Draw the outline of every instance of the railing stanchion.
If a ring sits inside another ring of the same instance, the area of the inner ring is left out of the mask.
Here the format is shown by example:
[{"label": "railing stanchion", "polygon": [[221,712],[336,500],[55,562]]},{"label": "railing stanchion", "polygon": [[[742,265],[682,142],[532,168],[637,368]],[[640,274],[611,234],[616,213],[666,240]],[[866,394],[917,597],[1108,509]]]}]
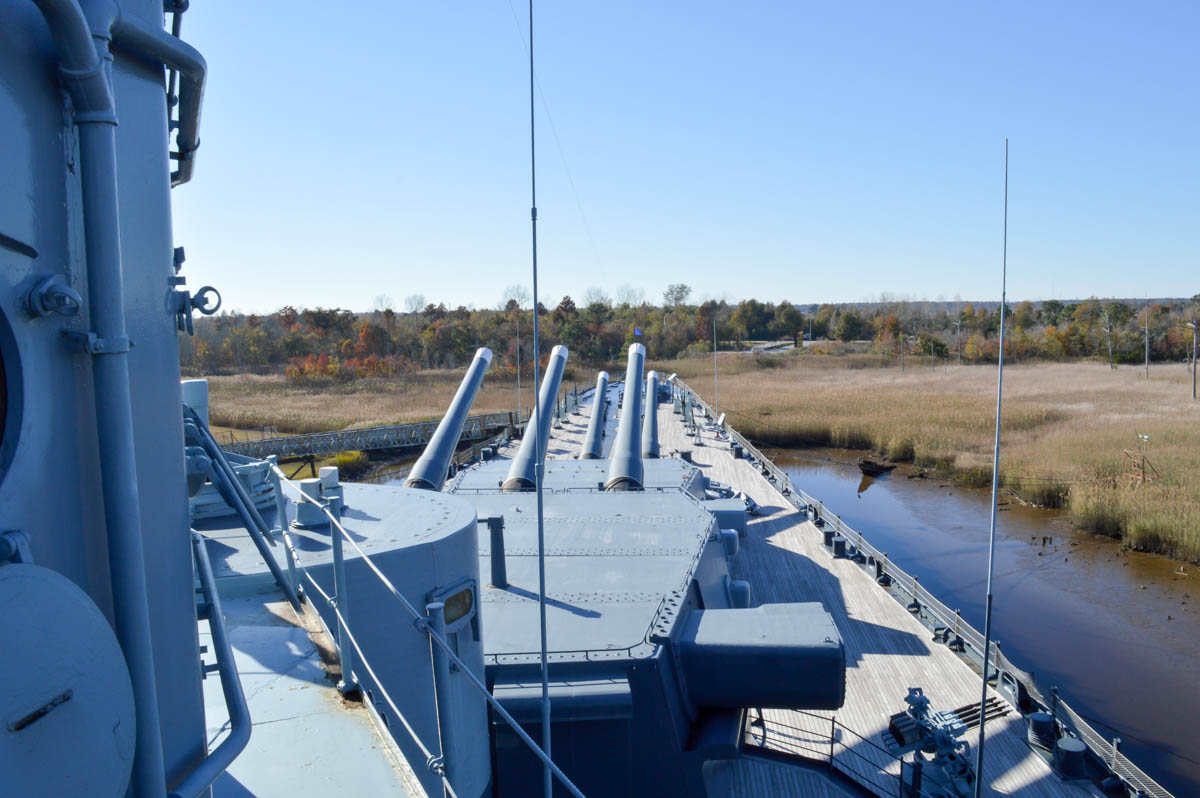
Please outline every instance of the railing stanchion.
[{"label": "railing stanchion", "polygon": [[[441,771],[452,784],[454,782],[451,753],[455,748],[453,740],[454,726],[450,710],[450,684],[451,672],[450,663],[445,651],[431,642],[431,650],[434,673],[434,682],[441,753]],[[436,601],[425,605],[429,633],[445,640],[446,634],[444,602]]]},{"label": "railing stanchion", "polygon": [[342,535],[340,528],[340,505],[336,502],[325,502],[324,507],[330,514],[331,520],[329,526],[333,557],[334,593],[331,601],[338,611],[338,650],[341,679],[337,685],[338,691],[344,696],[358,693],[359,687],[353,673],[353,652],[346,639],[347,627],[350,621],[350,610],[345,569]]},{"label": "railing stanchion", "polygon": [[[276,523],[282,541],[287,524],[286,499],[284,495],[278,471],[278,459],[276,455],[271,455],[266,458],[269,465],[269,473],[274,493],[277,519]],[[306,601],[303,589],[297,579],[295,559],[291,547],[285,544],[284,546],[286,557],[287,574],[289,583],[301,602]]]},{"label": "railing stanchion", "polygon": [[832,770],[834,763],[836,735],[836,717],[834,714],[830,719],[831,723],[830,742],[830,765]]}]

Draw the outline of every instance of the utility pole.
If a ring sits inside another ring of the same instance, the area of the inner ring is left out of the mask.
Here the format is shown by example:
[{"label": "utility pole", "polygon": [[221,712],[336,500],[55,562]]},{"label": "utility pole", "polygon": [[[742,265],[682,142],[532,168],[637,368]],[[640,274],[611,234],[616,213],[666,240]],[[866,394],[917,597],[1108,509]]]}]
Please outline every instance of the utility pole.
[{"label": "utility pole", "polygon": [[1108,356],[1110,369],[1114,368],[1113,363],[1112,334],[1112,325],[1111,318],[1108,312],[1104,311],[1101,315],[1104,322],[1103,330],[1106,334],[1107,338],[1108,352]]},{"label": "utility pole", "polygon": [[1192,399],[1195,401],[1197,397],[1197,379],[1196,372],[1197,350],[1197,333],[1200,328],[1200,318],[1187,323],[1185,326],[1191,329],[1193,333],[1193,346],[1191,354],[1192,392]]},{"label": "utility pole", "polygon": [[961,317],[955,321],[956,335],[955,339],[956,343],[957,364],[961,366],[962,358],[961,335],[961,328],[962,322]]},{"label": "utility pole", "polygon": [[517,386],[517,404],[518,422],[520,421],[521,403],[521,379],[520,356],[520,334],[519,330],[520,324],[520,309],[518,306],[516,317],[516,364]]},{"label": "utility pole", "polygon": [[717,322],[714,315],[713,324],[713,339],[714,371],[714,404],[715,412],[719,415],[719,395],[718,372],[717,349]]},{"label": "utility pole", "polygon": [[1149,326],[1148,324],[1150,309],[1148,302],[1144,312],[1144,333],[1145,355],[1145,378],[1149,380],[1149,353],[1150,349],[1149,342]]},{"label": "utility pole", "polygon": [[903,374],[905,369],[904,360],[904,336],[902,328],[901,326],[898,333],[900,352],[900,369]]}]

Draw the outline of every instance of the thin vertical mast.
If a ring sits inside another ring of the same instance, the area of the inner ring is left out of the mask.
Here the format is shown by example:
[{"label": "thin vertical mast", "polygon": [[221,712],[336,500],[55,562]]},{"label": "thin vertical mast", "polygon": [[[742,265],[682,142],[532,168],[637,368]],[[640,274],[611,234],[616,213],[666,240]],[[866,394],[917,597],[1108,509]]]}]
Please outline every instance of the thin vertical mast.
[{"label": "thin vertical mast", "polygon": [[[539,420],[535,430],[536,439],[535,480],[538,548],[541,693],[542,748],[548,760],[551,754],[550,702],[548,688],[548,676],[545,553],[543,493],[545,447],[542,440],[540,415],[543,409],[538,407]],[[534,96],[535,84],[534,69],[533,0],[529,0],[529,69],[531,180],[531,218],[534,386],[539,386],[539,337],[538,300],[537,232],[535,111]],[[552,772],[546,763],[543,767],[543,781],[545,798],[552,798]],[[535,405],[541,404],[535,396]]]},{"label": "thin vertical mast", "polygon": [[1149,329],[1148,324],[1150,309],[1148,298],[1144,312],[1144,335],[1145,357],[1145,376],[1148,381],[1149,378]]},{"label": "thin vertical mast", "polygon": [[984,766],[985,728],[987,713],[987,696],[992,622],[993,583],[996,532],[1002,399],[1006,297],[1008,161],[1008,139],[1005,143],[1004,211],[1002,255],[1002,296],[1000,311],[997,399],[996,409],[990,525],[984,631],[983,674],[981,696],[979,735],[976,763],[975,798],[981,798],[984,779]]},{"label": "thin vertical mast", "polygon": [[714,311],[713,328],[714,384],[714,404],[715,412],[719,415],[719,395],[718,372],[717,349],[717,321]]}]

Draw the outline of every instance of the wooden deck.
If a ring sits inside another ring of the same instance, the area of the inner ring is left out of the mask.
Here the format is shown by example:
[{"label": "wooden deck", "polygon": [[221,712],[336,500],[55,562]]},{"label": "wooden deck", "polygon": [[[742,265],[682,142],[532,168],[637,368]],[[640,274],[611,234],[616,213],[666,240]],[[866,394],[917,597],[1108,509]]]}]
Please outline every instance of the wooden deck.
[{"label": "wooden deck", "polygon": [[[745,492],[768,512],[753,519],[732,568],[735,577],[751,582],[753,603],[819,601],[833,617],[844,642],[847,660],[846,701],[837,712],[804,713],[767,709],[764,726],[751,727],[748,741],[773,750],[827,760],[832,747],[834,766],[878,795],[897,795],[900,765],[884,751],[881,737],[891,715],[904,709],[908,687],[922,687],[937,712],[980,701],[981,676],[947,647],[933,642],[931,633],[854,561],[833,558],[821,544],[821,533],[746,461],[734,459],[728,444],[707,428],[698,447],[687,435],[670,402],[659,405],[660,439],[663,457],[677,450],[691,450],[694,461],[711,478]],[[1064,782],[1024,743],[1024,721],[1011,706],[1009,715],[988,722],[984,782],[991,794],[1042,797],[1091,795],[1084,788]],[[547,450],[549,458],[576,456],[591,407],[586,405],[553,434]],[[733,795],[791,794],[774,790],[764,780],[762,790],[745,789]],[[963,735],[974,751],[979,738],[977,728]],[[777,769],[759,769],[752,780],[772,778]],[[833,717],[839,726],[834,746],[829,744]],[[615,433],[613,401],[607,444]]]},{"label": "wooden deck", "polygon": [[822,773],[806,768],[753,756],[744,756],[726,763],[721,763],[723,772],[711,774],[707,784],[709,798],[811,798],[855,798],[855,793],[848,791]]}]

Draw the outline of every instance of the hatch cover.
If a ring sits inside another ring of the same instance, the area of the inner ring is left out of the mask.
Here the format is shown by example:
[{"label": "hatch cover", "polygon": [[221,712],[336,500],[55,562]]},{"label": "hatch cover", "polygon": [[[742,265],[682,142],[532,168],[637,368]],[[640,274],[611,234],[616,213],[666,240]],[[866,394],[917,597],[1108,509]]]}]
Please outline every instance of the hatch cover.
[{"label": "hatch cover", "polygon": [[123,796],[131,773],[135,736],[133,691],[124,658],[108,622],[87,595],[73,583],[56,572],[31,564],[0,565],[0,688],[0,773],[5,773],[4,793],[16,795],[56,795]]}]

